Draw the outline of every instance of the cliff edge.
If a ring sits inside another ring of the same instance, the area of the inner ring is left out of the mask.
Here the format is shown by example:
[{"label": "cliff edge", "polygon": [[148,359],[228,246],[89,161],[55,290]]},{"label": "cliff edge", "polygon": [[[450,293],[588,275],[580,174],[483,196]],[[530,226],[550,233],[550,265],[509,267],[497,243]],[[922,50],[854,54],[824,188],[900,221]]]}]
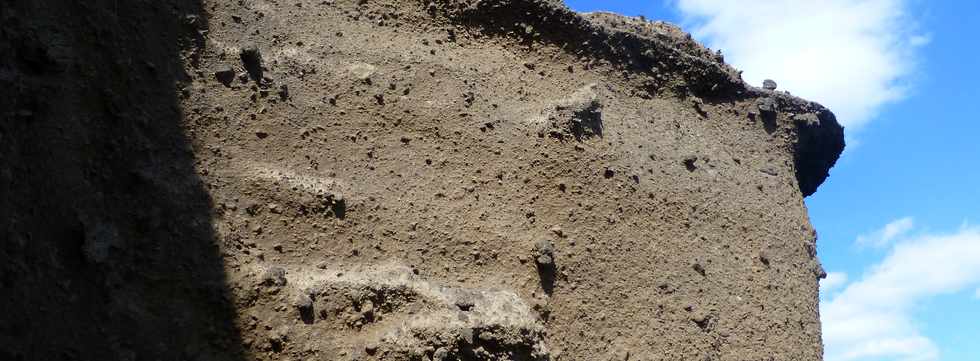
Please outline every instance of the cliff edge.
[{"label": "cliff edge", "polygon": [[606,13],[577,14],[555,0],[293,0],[175,0],[144,2],[39,0],[30,2],[0,2],[0,83],[9,93],[0,99],[0,189],[0,260],[0,359],[21,360],[763,360],[821,360],[817,280],[823,276],[803,198],[815,192],[844,148],[843,130],[828,109],[784,92],[751,87],[722,58],[673,25]]}]

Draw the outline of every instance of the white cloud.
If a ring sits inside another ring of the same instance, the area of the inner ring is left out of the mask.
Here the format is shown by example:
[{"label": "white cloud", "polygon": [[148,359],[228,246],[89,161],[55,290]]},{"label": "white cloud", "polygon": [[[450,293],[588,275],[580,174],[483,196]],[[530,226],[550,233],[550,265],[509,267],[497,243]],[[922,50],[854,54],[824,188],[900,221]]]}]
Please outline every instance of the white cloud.
[{"label": "white cloud", "polygon": [[881,229],[868,234],[858,236],[856,240],[857,245],[862,246],[870,246],[878,248],[885,247],[894,240],[906,234],[914,228],[914,220],[910,217],[906,217],[894,221],[888,224]]},{"label": "white cloud", "polygon": [[960,292],[980,286],[980,227],[967,227],[954,234],[922,236],[895,244],[883,261],[872,267],[859,281],[853,282],[837,295],[821,302],[821,315],[825,348],[825,360],[830,361],[850,361],[886,359],[904,361],[934,361],[939,359],[940,351],[934,342],[920,332],[914,320],[915,306],[935,296]]},{"label": "white cloud", "polygon": [[843,286],[847,283],[848,277],[846,273],[840,272],[829,272],[826,278],[822,279],[819,283],[821,295],[828,294],[837,290]]},{"label": "white cloud", "polygon": [[722,50],[728,62],[743,70],[746,81],[759,87],[766,77],[776,80],[780,89],[821,103],[833,110],[843,125],[855,129],[872,119],[883,105],[903,98],[907,90],[908,77],[915,67],[915,49],[929,43],[930,37],[910,31],[915,28],[907,13],[907,0],[825,0],[821,1],[799,0],[671,0],[693,26],[695,36],[707,42],[710,47]]}]

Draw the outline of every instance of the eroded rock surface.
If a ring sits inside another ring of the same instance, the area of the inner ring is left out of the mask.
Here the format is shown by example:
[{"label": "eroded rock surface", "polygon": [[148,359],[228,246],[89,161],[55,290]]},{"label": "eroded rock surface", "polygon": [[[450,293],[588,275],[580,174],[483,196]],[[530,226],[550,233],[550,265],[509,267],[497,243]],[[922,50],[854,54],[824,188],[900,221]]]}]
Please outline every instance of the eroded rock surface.
[{"label": "eroded rock surface", "polygon": [[817,280],[825,275],[816,255],[816,232],[808,221],[803,199],[817,190],[844,147],[842,129],[828,109],[777,90],[745,85],[737,71],[674,25],[605,13],[577,14],[555,0],[304,0],[290,1],[170,0],[147,2],[97,0],[71,3],[40,0],[0,2],[0,84],[10,95],[0,98],[0,237],[0,308],[0,360],[57,360],[820,360],[821,354]]},{"label": "eroded rock surface", "polygon": [[[284,335],[286,339],[295,340],[289,347],[294,348],[336,349],[338,355],[350,354],[355,359],[375,358],[382,360],[428,359],[513,360],[547,360],[549,355],[543,340],[544,325],[528,304],[513,292],[502,290],[457,288],[434,284],[415,274],[411,267],[395,264],[374,264],[345,269],[297,269],[289,272],[287,288],[258,294],[255,300],[258,309],[273,313],[290,299],[304,325],[289,327]],[[309,338],[310,334],[331,334],[348,333],[346,338]],[[279,286],[263,281],[265,286]]]}]

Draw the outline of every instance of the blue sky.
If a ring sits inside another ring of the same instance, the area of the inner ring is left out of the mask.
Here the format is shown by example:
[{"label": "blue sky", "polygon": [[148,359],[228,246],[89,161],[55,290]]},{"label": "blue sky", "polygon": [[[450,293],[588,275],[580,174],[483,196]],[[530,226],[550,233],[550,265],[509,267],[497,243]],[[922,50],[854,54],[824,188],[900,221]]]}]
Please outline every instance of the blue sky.
[{"label": "blue sky", "polygon": [[980,98],[980,40],[980,1],[867,0],[673,0],[623,1],[565,0],[576,11],[604,10],[680,24],[712,49],[721,49],[730,63],[745,71],[748,82],[773,77],[782,89],[822,103],[833,110],[847,129],[848,150],[831,172],[831,177],[806,203],[819,236],[818,250],[825,269],[833,275],[822,283],[821,307],[827,361],[941,361],[980,360]]}]

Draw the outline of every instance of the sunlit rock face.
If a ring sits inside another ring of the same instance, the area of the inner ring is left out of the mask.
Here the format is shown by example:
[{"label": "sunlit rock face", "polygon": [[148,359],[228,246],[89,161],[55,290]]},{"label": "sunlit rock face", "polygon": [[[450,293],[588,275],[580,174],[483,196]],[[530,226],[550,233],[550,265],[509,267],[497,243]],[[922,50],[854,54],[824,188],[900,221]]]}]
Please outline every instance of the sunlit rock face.
[{"label": "sunlit rock face", "polygon": [[0,99],[4,120],[0,125],[2,255],[0,350],[1,359],[440,360],[820,360],[821,354],[816,281],[823,275],[803,200],[823,182],[844,146],[841,128],[829,110],[772,88],[746,86],[735,69],[673,25],[605,13],[577,14],[555,1],[382,1],[275,1],[175,0],[149,3],[93,1],[62,7],[49,1],[2,3],[0,82],[12,95]]}]

